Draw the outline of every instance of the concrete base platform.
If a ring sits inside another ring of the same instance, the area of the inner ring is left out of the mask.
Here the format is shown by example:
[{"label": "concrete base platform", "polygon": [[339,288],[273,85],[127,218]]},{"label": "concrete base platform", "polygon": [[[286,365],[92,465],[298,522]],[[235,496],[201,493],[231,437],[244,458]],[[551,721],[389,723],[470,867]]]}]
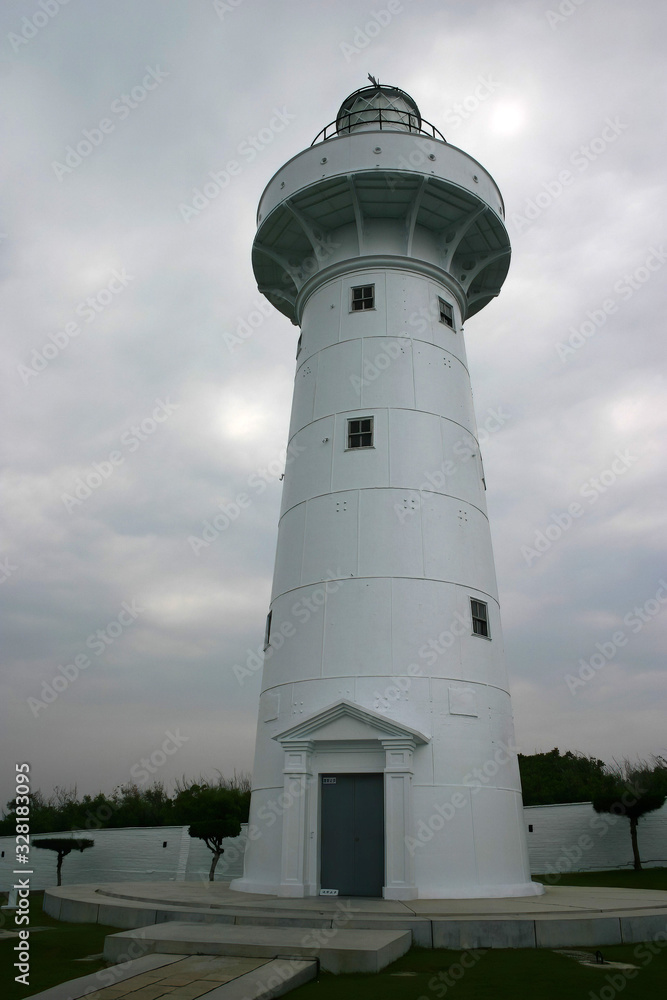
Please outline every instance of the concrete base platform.
[{"label": "concrete base platform", "polygon": [[111,935],[105,939],[104,957],[113,962],[137,948],[144,953],[219,955],[252,958],[318,959],[322,968],[330,973],[376,973],[408,951],[413,943],[410,931],[352,930],[333,927],[326,936],[320,931],[293,927],[235,926],[227,924],[201,924],[182,922],[170,922]]},{"label": "concrete base platform", "polygon": [[71,922],[95,922],[127,930],[174,922],[195,925],[202,934],[209,924],[234,928],[297,929],[302,935],[311,928],[324,942],[335,931],[410,931],[415,946],[445,948],[586,947],[645,941],[667,930],[667,892],[608,888],[547,887],[543,896],[499,899],[415,900],[406,901],[363,898],[318,897],[298,899],[233,892],[227,883],[193,882],[169,882],[66,886],[45,890],[44,909],[54,918]]}]

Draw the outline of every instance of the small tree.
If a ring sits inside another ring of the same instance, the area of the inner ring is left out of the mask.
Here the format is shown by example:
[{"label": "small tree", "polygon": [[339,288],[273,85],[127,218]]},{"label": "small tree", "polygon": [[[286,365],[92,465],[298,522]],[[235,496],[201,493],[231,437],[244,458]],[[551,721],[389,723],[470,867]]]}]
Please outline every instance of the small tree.
[{"label": "small tree", "polygon": [[33,841],[33,846],[40,848],[51,850],[57,853],[57,885],[61,886],[61,871],[63,858],[74,850],[83,851],[94,846],[94,840],[83,838],[79,839],[71,838],[46,838]]},{"label": "small tree", "polygon": [[237,816],[230,815],[215,821],[200,821],[190,825],[188,832],[191,837],[203,840],[207,847],[213,852],[213,856],[209,873],[209,881],[214,881],[214,875],[217,864],[224,851],[222,844],[223,838],[239,836],[241,824]]},{"label": "small tree", "polygon": [[223,852],[222,842],[224,838],[239,836],[241,825],[247,818],[247,801],[249,793],[242,792],[237,788],[224,787],[221,783],[212,786],[204,782],[183,787],[177,794],[174,806],[174,814],[177,822],[189,823],[189,835],[194,838],[202,839],[213,855],[209,876],[209,880],[213,882],[216,866]]},{"label": "small tree", "polygon": [[626,760],[615,768],[606,778],[606,788],[594,796],[592,801],[595,811],[599,813],[609,813],[628,818],[630,825],[630,831],[633,856],[634,870],[642,870],[637,834],[639,820],[645,815],[662,807],[667,798],[667,769],[662,760],[656,759],[655,766],[651,767],[647,762],[640,761],[635,764]]}]

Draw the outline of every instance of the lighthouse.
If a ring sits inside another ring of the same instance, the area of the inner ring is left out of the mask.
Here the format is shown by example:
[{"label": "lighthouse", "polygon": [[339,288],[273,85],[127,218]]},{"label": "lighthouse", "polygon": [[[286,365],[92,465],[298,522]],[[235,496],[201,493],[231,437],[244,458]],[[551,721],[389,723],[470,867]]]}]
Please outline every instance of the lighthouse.
[{"label": "lighthouse", "polygon": [[446,142],[405,91],[374,82],[345,99],[335,120],[273,176],[260,199],[252,258],[259,291],[300,330],[272,595],[266,623],[251,806],[243,877],[231,882],[234,890],[294,897],[333,895],[395,899],[526,896],[544,891],[530,880],[519,775],[485,490],[462,325],[500,292],[511,258],[502,197],[491,175],[472,157]]}]

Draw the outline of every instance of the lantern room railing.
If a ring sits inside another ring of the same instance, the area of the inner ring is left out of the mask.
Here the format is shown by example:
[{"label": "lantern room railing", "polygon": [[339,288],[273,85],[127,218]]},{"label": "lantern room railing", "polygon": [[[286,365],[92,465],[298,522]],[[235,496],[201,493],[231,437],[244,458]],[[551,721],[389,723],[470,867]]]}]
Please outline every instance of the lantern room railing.
[{"label": "lantern room railing", "polygon": [[392,108],[367,108],[354,111],[341,115],[335,120],[327,125],[316,137],[311,144],[312,146],[338,135],[349,134],[356,130],[356,126],[378,125],[379,130],[402,131],[414,134],[428,136],[446,143],[444,136],[434,125],[422,119],[419,115],[403,110]]}]

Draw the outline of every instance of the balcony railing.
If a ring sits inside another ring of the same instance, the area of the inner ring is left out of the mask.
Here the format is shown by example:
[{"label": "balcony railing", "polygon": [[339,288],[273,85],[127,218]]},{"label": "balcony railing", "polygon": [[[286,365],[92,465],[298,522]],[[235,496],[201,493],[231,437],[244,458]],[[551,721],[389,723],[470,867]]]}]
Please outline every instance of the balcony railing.
[{"label": "balcony railing", "polygon": [[328,124],[316,137],[311,144],[312,146],[338,135],[348,134],[360,127],[366,132],[365,126],[377,124],[379,130],[402,131],[426,136],[446,142],[445,138],[435,126],[413,113],[393,108],[378,108],[376,109],[362,109],[339,116],[336,120]]}]

